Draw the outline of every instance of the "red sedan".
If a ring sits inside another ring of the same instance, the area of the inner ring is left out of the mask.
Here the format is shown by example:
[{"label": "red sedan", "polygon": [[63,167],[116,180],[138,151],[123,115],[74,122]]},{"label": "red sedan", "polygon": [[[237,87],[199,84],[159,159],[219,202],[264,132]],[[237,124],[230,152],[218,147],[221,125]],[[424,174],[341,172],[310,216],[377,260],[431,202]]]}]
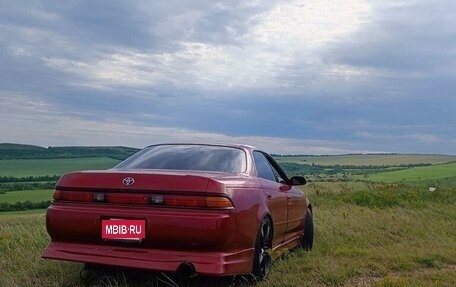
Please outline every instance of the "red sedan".
[{"label": "red sedan", "polygon": [[187,276],[198,274],[219,276],[247,274],[251,273],[259,280],[267,277],[276,250],[300,247],[311,250],[313,241],[312,207],[307,197],[294,186],[306,184],[306,179],[298,176],[288,178],[276,161],[269,155],[250,146],[237,145],[165,144],[149,146],[109,170],[73,172],[63,175],[57,184],[54,199],[46,214],[46,225],[51,241],[43,253],[43,258],[162,271],[175,271]]}]

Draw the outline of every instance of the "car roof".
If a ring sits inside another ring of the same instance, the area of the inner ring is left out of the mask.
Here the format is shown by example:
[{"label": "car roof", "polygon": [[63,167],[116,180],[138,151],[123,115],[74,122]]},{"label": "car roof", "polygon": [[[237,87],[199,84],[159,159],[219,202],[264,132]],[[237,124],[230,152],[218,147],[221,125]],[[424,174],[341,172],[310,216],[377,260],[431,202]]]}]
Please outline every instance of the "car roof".
[{"label": "car roof", "polygon": [[164,145],[191,145],[210,146],[230,147],[239,148],[245,150],[257,150],[257,148],[253,146],[244,144],[224,143],[192,143],[186,142],[188,143],[165,143],[155,144],[147,146],[148,147]]}]

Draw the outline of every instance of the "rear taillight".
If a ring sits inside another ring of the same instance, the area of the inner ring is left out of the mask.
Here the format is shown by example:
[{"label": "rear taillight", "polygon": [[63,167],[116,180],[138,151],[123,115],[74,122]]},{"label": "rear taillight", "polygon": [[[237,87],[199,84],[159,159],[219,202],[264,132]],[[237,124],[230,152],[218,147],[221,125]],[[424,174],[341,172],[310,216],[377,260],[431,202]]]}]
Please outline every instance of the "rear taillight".
[{"label": "rear taillight", "polygon": [[126,193],[113,193],[93,192],[71,191],[55,190],[53,195],[54,201],[88,202],[102,202],[118,204],[149,205],[174,207],[197,208],[226,209],[233,209],[234,207],[230,199],[224,196],[215,196],[211,195],[207,196],[195,195],[175,195]]},{"label": "rear taillight", "polygon": [[93,193],[87,192],[72,191],[68,191],[56,190],[53,195],[53,199],[56,201],[72,201],[85,202],[89,202],[94,201],[94,198]]},{"label": "rear taillight", "polygon": [[227,197],[213,196],[209,196],[207,197],[206,198],[206,207],[211,208],[233,208],[233,204],[232,203]]},{"label": "rear taillight", "polygon": [[211,208],[219,208],[226,209],[233,208],[233,204],[227,197],[219,196],[198,196],[176,195],[164,195],[164,205],[168,206],[185,207]]}]

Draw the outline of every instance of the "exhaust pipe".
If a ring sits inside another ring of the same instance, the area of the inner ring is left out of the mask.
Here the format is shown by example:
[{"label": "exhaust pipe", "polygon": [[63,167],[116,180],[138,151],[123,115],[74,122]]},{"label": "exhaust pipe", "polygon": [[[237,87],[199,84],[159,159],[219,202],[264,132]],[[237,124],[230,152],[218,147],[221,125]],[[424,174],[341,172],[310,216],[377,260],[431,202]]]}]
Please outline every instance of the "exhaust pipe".
[{"label": "exhaust pipe", "polygon": [[178,267],[176,271],[177,275],[183,279],[187,279],[196,277],[197,275],[194,265],[190,262],[182,262]]}]

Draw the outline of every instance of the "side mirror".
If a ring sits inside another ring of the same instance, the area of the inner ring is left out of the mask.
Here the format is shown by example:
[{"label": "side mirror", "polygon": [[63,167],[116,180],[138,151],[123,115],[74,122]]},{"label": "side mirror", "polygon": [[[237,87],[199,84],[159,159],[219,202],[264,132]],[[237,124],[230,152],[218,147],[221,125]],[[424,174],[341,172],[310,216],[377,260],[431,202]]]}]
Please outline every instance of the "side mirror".
[{"label": "side mirror", "polygon": [[294,176],[290,178],[290,181],[291,185],[304,185],[308,182],[307,181],[303,176]]}]

